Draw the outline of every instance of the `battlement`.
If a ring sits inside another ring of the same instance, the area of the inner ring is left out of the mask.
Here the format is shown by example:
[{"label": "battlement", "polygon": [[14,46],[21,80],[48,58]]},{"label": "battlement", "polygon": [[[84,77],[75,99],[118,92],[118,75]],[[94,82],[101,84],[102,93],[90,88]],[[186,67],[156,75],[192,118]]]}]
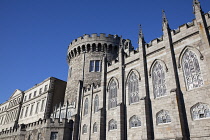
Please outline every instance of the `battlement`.
[{"label": "battlement", "polygon": [[95,34],[89,35],[86,34],[76,39],[71,42],[68,48],[68,52],[67,56],[68,61],[70,61],[70,59],[79,55],[82,53],[87,52],[103,52],[112,53],[117,50],[119,45],[120,39],[121,38],[117,36],[119,35],[110,35],[110,33],[107,37],[105,34],[100,34],[98,37],[98,34]]},{"label": "battlement", "polygon": [[41,128],[45,128],[49,127],[53,128],[54,127],[65,127],[66,125],[70,125],[70,121],[69,123],[67,119],[53,119],[55,120],[50,119],[46,119],[42,120],[40,119],[37,121],[32,123],[26,124],[21,124],[16,127],[17,128],[12,128],[12,127],[8,129],[2,130],[0,133],[0,138],[8,135],[16,135],[16,134],[21,132],[22,131],[28,131],[37,129]]},{"label": "battlement", "polygon": [[85,42],[98,41],[114,42],[119,41],[120,37],[117,36],[119,35],[114,35],[108,34],[106,37],[106,34],[102,33],[99,34],[99,35],[96,33],[94,33],[90,35],[86,34],[82,35],[84,36],[79,37],[71,42],[69,46],[69,47],[73,48],[72,47],[85,43]]}]

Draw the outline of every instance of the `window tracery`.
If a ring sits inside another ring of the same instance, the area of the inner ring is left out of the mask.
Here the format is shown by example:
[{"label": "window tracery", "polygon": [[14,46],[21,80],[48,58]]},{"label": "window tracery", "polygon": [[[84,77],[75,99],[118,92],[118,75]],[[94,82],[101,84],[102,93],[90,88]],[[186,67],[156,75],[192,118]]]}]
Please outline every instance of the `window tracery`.
[{"label": "window tracery", "polygon": [[112,130],[117,129],[117,121],[116,121],[112,119],[112,120],[109,121],[109,130]]},{"label": "window tracery", "polygon": [[208,104],[202,103],[198,103],[191,108],[191,113],[193,120],[198,120],[204,118],[209,118],[210,116],[210,109]]},{"label": "window tracery", "polygon": [[109,109],[112,108],[116,107],[117,105],[117,85],[115,81],[113,79],[110,84],[109,91]]},{"label": "window tracery", "polygon": [[132,72],[129,77],[128,84],[129,101],[130,105],[132,103],[138,102],[139,100],[139,89],[138,78],[134,72]]},{"label": "window tracery", "polygon": [[130,128],[137,127],[141,126],[141,122],[138,116],[135,115],[131,117],[129,121],[130,127]]},{"label": "window tracery", "polygon": [[165,75],[165,70],[164,72],[163,67],[160,62],[156,62],[156,63],[153,68],[152,72],[153,86],[153,90],[154,96],[155,98],[159,97],[167,95],[166,94],[166,90]]},{"label": "window tracery", "polygon": [[171,121],[170,114],[169,116],[169,111],[165,110],[162,110],[158,112],[157,115],[157,124],[164,124],[172,122]]},{"label": "window tracery", "polygon": [[187,49],[183,56],[182,61],[182,65],[184,73],[185,80],[186,86],[188,90],[193,89],[199,87],[201,87],[203,84],[203,79],[201,75],[201,72],[197,56],[194,52],[188,49]]}]

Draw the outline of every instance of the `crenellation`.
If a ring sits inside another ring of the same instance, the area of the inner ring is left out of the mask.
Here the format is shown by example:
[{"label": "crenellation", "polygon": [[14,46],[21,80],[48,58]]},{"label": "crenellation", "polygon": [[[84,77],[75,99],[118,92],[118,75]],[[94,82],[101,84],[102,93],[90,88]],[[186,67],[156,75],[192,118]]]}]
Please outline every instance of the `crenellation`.
[{"label": "crenellation", "polygon": [[[57,80],[53,80],[49,90],[42,93],[32,99],[24,100],[19,112],[23,114],[17,121],[16,125],[11,121],[7,124],[0,125],[3,129],[0,133],[0,140],[17,139],[51,139],[53,135],[60,140],[65,140],[69,139],[78,140],[90,139],[94,140],[98,139],[103,140],[109,139],[124,140],[124,139],[133,140],[142,139],[140,140],[152,139],[156,140],[171,139],[190,139],[194,140],[203,139],[210,139],[209,133],[210,127],[210,106],[209,102],[210,94],[210,51],[208,39],[209,32],[203,29],[208,29],[210,24],[209,13],[205,14],[201,16],[202,12],[198,0],[194,0],[194,7],[195,19],[187,23],[180,26],[175,30],[171,30],[166,16],[163,11],[163,35],[146,43],[141,28],[139,35],[139,48],[135,49],[132,45],[131,40],[113,35],[101,33],[101,34],[94,33],[90,35],[86,34],[72,41],[68,47],[67,58],[69,67],[68,72],[67,85],[61,94],[61,88],[53,86]],[[0,124],[3,116],[7,121],[12,113],[8,114],[6,112],[17,108],[16,100],[23,91],[17,90],[12,97],[7,103],[11,105],[8,109],[3,109],[6,105],[6,103],[0,104]],[[26,95],[30,94],[34,90],[27,90]],[[45,109],[41,109],[42,104],[46,103]],[[29,116],[29,112],[34,109],[33,115]],[[52,93],[55,89],[59,92]],[[22,138],[16,138],[16,136],[22,136]],[[61,96],[64,91],[66,95]]]}]

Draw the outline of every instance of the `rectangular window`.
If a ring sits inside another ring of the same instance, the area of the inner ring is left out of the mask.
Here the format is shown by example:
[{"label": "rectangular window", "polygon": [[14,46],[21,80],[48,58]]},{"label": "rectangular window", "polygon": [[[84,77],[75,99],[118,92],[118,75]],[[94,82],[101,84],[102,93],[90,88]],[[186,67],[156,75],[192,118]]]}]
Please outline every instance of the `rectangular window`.
[{"label": "rectangular window", "polygon": [[22,118],[23,117],[24,107],[23,108],[21,111],[20,118]]},{"label": "rectangular window", "polygon": [[31,117],[33,110],[33,105],[34,107],[33,103],[31,106],[30,115]]},{"label": "rectangular window", "polygon": [[36,91],[34,91],[34,98],[36,95]]},{"label": "rectangular window", "polygon": [[47,90],[48,85],[45,85],[45,87],[44,91],[48,91]]},{"label": "rectangular window", "polygon": [[94,61],[90,61],[90,72],[94,72]]},{"label": "rectangular window", "polygon": [[26,95],[24,98],[24,101],[26,101],[27,97]]},{"label": "rectangular window", "polygon": [[42,88],[40,88],[39,93],[40,95],[42,92]]},{"label": "rectangular window", "polygon": [[37,104],[35,112],[37,115],[39,108],[39,102],[37,102]]},{"label": "rectangular window", "polygon": [[100,60],[91,60],[90,63],[90,72],[100,72]]},{"label": "rectangular window", "polygon": [[25,116],[26,117],[27,117],[28,109],[30,107],[26,107]]},{"label": "rectangular window", "polygon": [[45,110],[44,109],[44,101],[46,100],[42,100],[41,107],[41,111]]},{"label": "rectangular window", "polygon": [[101,61],[97,60],[95,62],[95,72],[99,72],[100,70],[100,62]]},{"label": "rectangular window", "polygon": [[58,140],[58,132],[51,132],[50,140]]},{"label": "rectangular window", "polygon": [[31,99],[31,92],[29,95],[29,99]]}]

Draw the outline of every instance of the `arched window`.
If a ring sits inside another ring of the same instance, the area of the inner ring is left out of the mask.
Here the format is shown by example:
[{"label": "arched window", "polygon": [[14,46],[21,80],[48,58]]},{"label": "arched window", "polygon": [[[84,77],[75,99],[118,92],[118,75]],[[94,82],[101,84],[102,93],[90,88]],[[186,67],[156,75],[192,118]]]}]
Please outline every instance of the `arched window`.
[{"label": "arched window", "polygon": [[169,116],[169,111],[165,110],[162,110],[158,112],[156,116],[157,118],[156,117],[157,121],[157,124],[164,124],[172,122],[171,121],[170,114]]},{"label": "arched window", "polygon": [[202,103],[198,103],[194,105],[191,109],[191,113],[193,120],[196,120],[204,118],[209,118],[210,116],[210,109],[208,104]]},{"label": "arched window", "polygon": [[96,121],[93,125],[93,133],[96,133],[97,131],[97,125]]},{"label": "arched window", "polygon": [[116,107],[117,105],[117,85],[115,81],[113,79],[110,84],[109,91],[109,109],[112,108]]},{"label": "arched window", "polygon": [[98,95],[96,95],[94,101],[94,112],[98,112],[99,108],[99,99]]},{"label": "arched window", "polygon": [[84,115],[88,114],[88,98],[86,98],[84,104]]},{"label": "arched window", "polygon": [[197,55],[195,53],[188,49],[184,54],[182,58],[182,65],[184,73],[185,80],[186,86],[188,90],[193,89],[199,87],[201,87],[203,84],[203,80],[201,74],[201,72],[199,64],[197,57]]},{"label": "arched window", "polygon": [[111,130],[117,129],[117,121],[116,121],[112,119],[112,120],[109,121],[108,125],[108,129]]},{"label": "arched window", "polygon": [[153,90],[154,96],[155,98],[160,97],[166,95],[166,91],[165,78],[165,70],[164,72],[163,67],[160,62],[156,62],[156,63],[153,68],[152,72],[153,86]]},{"label": "arched window", "polygon": [[131,117],[129,121],[130,128],[137,127],[141,126],[141,122],[138,116],[135,115]]},{"label": "arched window", "polygon": [[128,89],[129,97],[129,101],[130,105],[132,103],[138,102],[139,100],[139,89],[138,85],[139,86],[138,82],[138,78],[134,72],[132,72],[129,77],[128,82]]},{"label": "arched window", "polygon": [[84,124],[82,129],[82,133],[85,134],[87,133],[87,126],[88,125]]}]

